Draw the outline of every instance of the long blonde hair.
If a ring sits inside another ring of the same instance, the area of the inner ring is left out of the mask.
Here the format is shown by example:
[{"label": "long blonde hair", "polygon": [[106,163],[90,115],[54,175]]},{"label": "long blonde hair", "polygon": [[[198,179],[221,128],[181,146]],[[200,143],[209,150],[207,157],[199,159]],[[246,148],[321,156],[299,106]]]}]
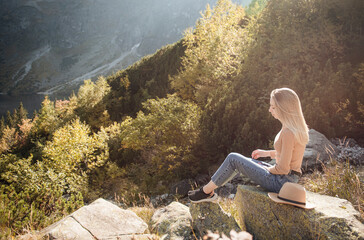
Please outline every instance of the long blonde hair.
[{"label": "long blonde hair", "polygon": [[296,139],[300,144],[305,145],[307,144],[309,139],[308,132],[308,128],[305,119],[303,115],[300,101],[298,96],[292,89],[286,88],[281,88],[271,91],[271,97],[274,102],[276,106],[277,114],[278,119],[281,121],[282,125],[286,127],[292,131]]}]

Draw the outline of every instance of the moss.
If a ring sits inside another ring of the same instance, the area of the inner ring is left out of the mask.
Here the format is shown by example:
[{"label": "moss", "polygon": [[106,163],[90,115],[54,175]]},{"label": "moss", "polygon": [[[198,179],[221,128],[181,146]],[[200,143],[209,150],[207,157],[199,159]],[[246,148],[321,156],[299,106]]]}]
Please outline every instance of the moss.
[{"label": "moss", "polygon": [[208,203],[191,204],[190,209],[193,221],[193,226],[197,228],[202,236],[207,234],[207,229],[213,232],[217,231],[226,235],[228,235],[231,230],[236,230],[234,231],[240,232],[241,230],[239,226],[233,217],[229,214],[224,211],[219,204],[215,203],[210,203],[206,202]]}]

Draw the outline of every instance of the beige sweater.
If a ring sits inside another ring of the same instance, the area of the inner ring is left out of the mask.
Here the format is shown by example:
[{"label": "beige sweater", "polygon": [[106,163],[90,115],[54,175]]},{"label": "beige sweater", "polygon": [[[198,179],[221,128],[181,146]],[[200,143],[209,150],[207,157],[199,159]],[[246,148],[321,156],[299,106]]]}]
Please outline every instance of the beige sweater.
[{"label": "beige sweater", "polygon": [[300,145],[294,137],[292,131],[287,128],[282,128],[282,130],[276,135],[274,143],[274,149],[277,151],[271,157],[276,159],[276,164],[268,169],[272,174],[277,174],[284,175],[289,174],[290,170],[295,170],[293,171],[301,172],[301,167],[304,153],[305,149],[305,145]]}]

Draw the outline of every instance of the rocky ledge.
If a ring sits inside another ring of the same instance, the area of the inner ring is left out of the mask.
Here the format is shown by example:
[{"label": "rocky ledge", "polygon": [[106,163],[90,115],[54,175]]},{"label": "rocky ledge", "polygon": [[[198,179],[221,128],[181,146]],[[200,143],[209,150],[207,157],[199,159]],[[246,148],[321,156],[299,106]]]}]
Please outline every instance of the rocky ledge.
[{"label": "rocky ledge", "polygon": [[245,230],[254,234],[255,238],[260,240],[267,239],[364,239],[364,227],[363,223],[359,221],[360,215],[347,200],[309,192],[307,192],[307,201],[316,205],[314,209],[308,210],[284,204],[279,204],[271,200],[268,196],[266,191],[259,187],[249,186],[243,186],[239,185],[235,200],[239,215],[239,221],[241,226],[245,225]]},{"label": "rocky ledge", "polygon": [[[364,239],[364,227],[359,214],[348,201],[343,199],[307,192],[307,200],[317,206],[313,209],[307,210],[289,205],[275,203],[269,199],[267,192],[259,187],[240,185],[235,198],[238,216],[235,218],[224,211],[218,203],[206,203],[192,204],[188,207],[178,202],[173,202],[165,207],[157,209],[148,225],[132,211],[122,209],[103,199],[99,199],[89,205],[85,206],[58,222],[41,231],[39,235],[51,239],[181,239],[202,239],[202,235],[206,239],[229,239],[226,235],[236,240],[259,239]],[[210,233],[217,231],[225,238],[216,237],[220,235]]]}]

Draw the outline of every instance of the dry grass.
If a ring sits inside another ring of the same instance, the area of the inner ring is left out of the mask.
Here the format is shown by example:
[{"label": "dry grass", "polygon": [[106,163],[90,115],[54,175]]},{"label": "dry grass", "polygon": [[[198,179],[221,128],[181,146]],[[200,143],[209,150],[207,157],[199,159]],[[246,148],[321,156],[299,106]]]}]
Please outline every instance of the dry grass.
[{"label": "dry grass", "polygon": [[148,224],[149,228],[150,228],[149,224],[152,217],[156,210],[156,209],[150,206],[147,206],[143,207],[132,207],[127,209],[130,210],[134,212],[138,216],[146,223]]},{"label": "dry grass", "polygon": [[302,178],[300,182],[304,185],[307,190],[318,193],[346,199],[353,204],[354,208],[359,211],[359,212],[363,221],[364,217],[364,191],[363,176],[360,176],[358,167],[351,166],[348,161],[344,163],[335,160],[331,160],[327,165],[323,165],[323,172],[315,171],[314,173],[307,175]]},{"label": "dry grass", "polygon": [[151,219],[156,210],[151,202],[149,197],[143,194],[139,193],[139,194],[133,196],[130,198],[135,200],[131,201],[129,197],[128,199],[117,197],[119,196],[115,196],[115,200],[121,205],[128,206],[128,210],[132,211],[138,216],[146,223],[148,224],[148,227],[151,232],[151,224],[150,226]]}]

